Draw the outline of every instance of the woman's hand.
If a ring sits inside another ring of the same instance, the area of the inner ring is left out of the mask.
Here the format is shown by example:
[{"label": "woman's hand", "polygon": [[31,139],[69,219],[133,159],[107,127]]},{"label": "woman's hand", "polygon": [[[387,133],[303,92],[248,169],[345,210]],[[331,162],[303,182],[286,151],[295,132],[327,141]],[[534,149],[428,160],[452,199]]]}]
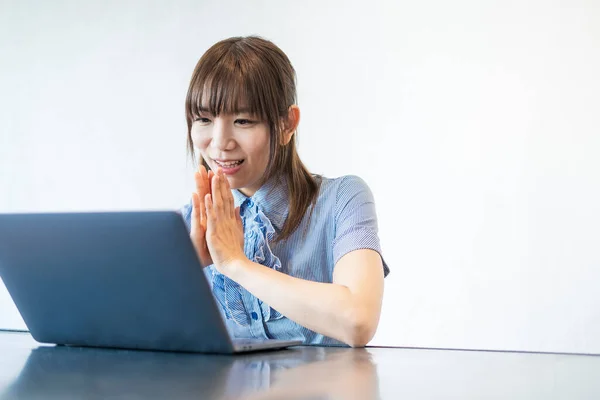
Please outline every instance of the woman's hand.
[{"label": "woman's hand", "polygon": [[206,208],[204,200],[206,195],[211,193],[211,182],[214,175],[212,171],[207,172],[204,166],[201,164],[197,172],[195,172],[196,192],[192,193],[191,235],[190,236],[195,248],[202,267],[205,267],[213,263],[206,241],[207,219]]},{"label": "woman's hand", "polygon": [[244,251],[244,238],[243,227],[239,211],[234,204],[234,199],[227,179],[220,168],[217,173],[212,179],[211,184],[212,193],[208,194],[204,197],[207,218],[206,237],[207,246],[215,266],[219,272],[228,275],[228,270],[237,260],[247,260]]}]

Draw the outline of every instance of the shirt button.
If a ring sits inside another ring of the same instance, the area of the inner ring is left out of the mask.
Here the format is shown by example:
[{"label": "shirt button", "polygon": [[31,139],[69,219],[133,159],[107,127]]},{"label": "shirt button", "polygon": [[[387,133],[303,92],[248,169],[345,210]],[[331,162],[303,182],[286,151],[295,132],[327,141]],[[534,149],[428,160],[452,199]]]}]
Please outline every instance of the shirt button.
[{"label": "shirt button", "polygon": [[257,320],[258,318],[258,314],[256,312],[252,312],[251,315],[252,319]]}]

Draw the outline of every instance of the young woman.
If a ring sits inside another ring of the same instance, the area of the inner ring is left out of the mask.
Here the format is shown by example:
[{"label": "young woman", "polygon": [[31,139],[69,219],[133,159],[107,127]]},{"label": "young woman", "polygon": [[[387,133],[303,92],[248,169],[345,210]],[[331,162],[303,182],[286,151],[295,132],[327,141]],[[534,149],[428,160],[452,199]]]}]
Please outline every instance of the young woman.
[{"label": "young woman", "polygon": [[188,148],[192,156],[198,151],[201,160],[199,170],[195,174],[196,188],[191,203],[182,209],[195,248],[230,332],[234,337],[253,338],[302,339],[307,344],[365,346],[374,335],[379,321],[383,291],[383,278],[389,271],[381,255],[373,197],[366,183],[355,175],[329,179],[309,173],[299,158],[294,142],[301,112],[296,104],[295,71],[286,55],[273,43],[258,37],[235,37],[216,43],[201,57],[192,75],[185,106],[188,129]]}]

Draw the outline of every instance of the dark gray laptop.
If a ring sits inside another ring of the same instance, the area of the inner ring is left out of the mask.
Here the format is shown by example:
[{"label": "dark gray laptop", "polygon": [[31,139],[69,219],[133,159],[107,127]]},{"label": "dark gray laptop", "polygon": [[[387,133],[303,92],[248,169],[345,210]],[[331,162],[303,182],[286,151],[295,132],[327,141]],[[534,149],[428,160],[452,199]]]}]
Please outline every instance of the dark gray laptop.
[{"label": "dark gray laptop", "polygon": [[85,346],[214,353],[229,353],[286,347],[301,344],[298,340],[289,341],[242,339],[231,339],[197,257],[181,214],[173,210],[147,212],[61,213],[33,214],[0,214],[0,275],[33,337],[39,342]]}]

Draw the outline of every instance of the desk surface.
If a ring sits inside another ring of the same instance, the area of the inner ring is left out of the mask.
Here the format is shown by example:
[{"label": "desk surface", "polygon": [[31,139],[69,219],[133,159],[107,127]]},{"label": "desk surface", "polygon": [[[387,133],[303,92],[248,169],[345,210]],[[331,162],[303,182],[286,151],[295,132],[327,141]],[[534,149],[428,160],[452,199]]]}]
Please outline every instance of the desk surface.
[{"label": "desk surface", "polygon": [[234,356],[168,353],[40,345],[25,333],[0,333],[0,399],[62,399],[69,398],[154,399],[306,399],[434,399],[442,398],[479,399],[600,399],[600,357],[571,355],[388,348],[349,349],[341,348],[297,347],[286,350]]}]

